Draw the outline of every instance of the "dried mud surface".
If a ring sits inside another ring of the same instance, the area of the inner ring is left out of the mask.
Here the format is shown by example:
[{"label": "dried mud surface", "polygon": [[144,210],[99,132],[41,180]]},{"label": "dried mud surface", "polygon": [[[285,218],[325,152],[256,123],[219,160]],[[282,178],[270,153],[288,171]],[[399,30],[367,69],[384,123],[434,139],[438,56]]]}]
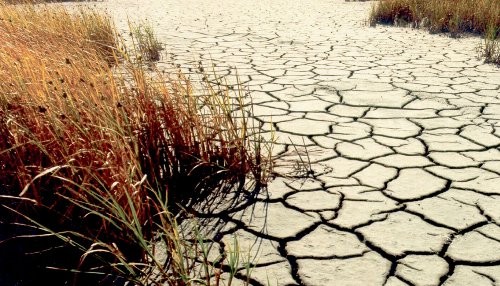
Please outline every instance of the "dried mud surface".
[{"label": "dried mud surface", "polygon": [[[265,0],[259,1],[181,0],[146,1],[118,0],[95,4],[109,8],[121,30],[127,30],[127,15],[132,19],[149,19],[166,47],[165,62],[173,62],[195,78],[200,61],[219,75],[235,75],[235,67],[254,104],[255,119],[262,124],[262,131],[269,136],[272,125],[278,138],[275,153],[281,155],[276,168],[277,173],[291,175],[275,178],[251,209],[222,217],[228,224],[221,241],[230,242],[233,234],[237,234],[242,248],[258,254],[250,282],[254,285],[355,285],[500,285],[500,69],[477,59],[475,50],[481,39],[472,37],[453,39],[445,35],[432,35],[424,31],[384,26],[367,27],[366,20],[371,6],[370,2]],[[294,152],[303,150],[301,157],[311,161],[310,170]],[[244,282],[245,274],[243,269],[238,276]]]}]

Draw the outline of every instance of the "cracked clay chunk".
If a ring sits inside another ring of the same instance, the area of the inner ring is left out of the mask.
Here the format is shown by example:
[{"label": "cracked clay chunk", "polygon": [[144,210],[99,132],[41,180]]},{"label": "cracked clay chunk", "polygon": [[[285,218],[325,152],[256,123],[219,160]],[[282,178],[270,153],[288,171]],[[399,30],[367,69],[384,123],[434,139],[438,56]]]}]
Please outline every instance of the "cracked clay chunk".
[{"label": "cracked clay chunk", "polygon": [[448,272],[448,263],[442,258],[436,255],[407,255],[405,258],[398,260],[398,265],[396,269],[396,274],[401,277],[417,286],[434,285],[439,285],[440,278]]},{"label": "cracked clay chunk", "polygon": [[336,230],[327,226],[322,225],[298,241],[292,241],[287,244],[287,250],[289,254],[299,258],[302,257],[337,257],[339,258],[353,256],[360,256],[369,251],[369,249],[352,233]]},{"label": "cracked clay chunk", "polygon": [[422,199],[432,194],[437,193],[446,188],[447,181],[436,176],[424,170],[415,168],[401,170],[398,177],[390,182],[388,184],[386,192],[389,196],[399,200],[416,200],[422,198]]},{"label": "cracked clay chunk", "polygon": [[383,285],[386,276],[390,269],[390,262],[375,252],[369,252],[360,257],[345,259],[330,259],[326,260],[302,259],[298,259],[299,269],[299,274],[305,285],[334,285],[342,286],[353,285],[376,286]]},{"label": "cracked clay chunk", "polygon": [[446,255],[457,261],[485,263],[496,263],[500,262],[500,227],[492,224],[490,225],[484,226],[468,233],[455,237],[448,249]]},{"label": "cracked clay chunk", "polygon": [[358,231],[364,236],[366,240],[390,255],[401,255],[407,252],[421,252],[438,253],[454,231],[448,229],[434,226],[428,223],[416,216],[401,211],[390,214],[386,220],[373,223],[367,226],[359,228]]},{"label": "cracked clay chunk", "polygon": [[241,219],[245,221],[249,230],[251,230],[264,233],[277,238],[282,238],[294,236],[303,230],[311,226],[318,221],[318,218],[313,217],[295,210],[287,208],[280,203],[269,203],[269,204],[257,202],[254,207],[247,209]]}]

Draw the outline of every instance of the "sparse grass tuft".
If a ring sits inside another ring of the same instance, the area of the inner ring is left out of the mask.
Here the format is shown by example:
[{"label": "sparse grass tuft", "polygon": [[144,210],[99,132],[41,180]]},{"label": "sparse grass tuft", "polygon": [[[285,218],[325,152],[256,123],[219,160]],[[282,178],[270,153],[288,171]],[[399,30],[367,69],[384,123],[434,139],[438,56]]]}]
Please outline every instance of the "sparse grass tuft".
[{"label": "sparse grass tuft", "polygon": [[135,53],[140,55],[143,60],[147,62],[152,61],[159,61],[161,58],[161,52],[163,48],[161,44],[157,38],[151,23],[146,22],[142,22],[137,24],[130,23],[130,28],[132,31],[132,38],[134,41],[134,47],[139,50],[135,52]]},{"label": "sparse grass tuft", "polygon": [[[6,5],[3,1],[0,5],[0,285],[66,285],[119,285],[126,280],[141,285],[190,285],[198,255],[176,225],[185,209],[200,208],[214,209],[220,201],[241,199],[251,177],[259,186],[268,162],[254,146],[260,146],[247,124],[248,113],[238,92],[223,86],[212,86],[208,81],[199,91],[181,74],[167,76],[132,59],[137,59],[139,55],[125,56],[117,48],[119,40],[110,19],[104,14],[84,8],[72,14],[60,6]],[[166,253],[158,259],[158,247],[163,243]]]},{"label": "sparse grass tuft", "polygon": [[444,32],[448,32],[453,36],[457,36],[464,32],[477,33],[485,36],[486,42],[483,54],[488,62],[493,62],[500,63],[498,60],[499,55],[497,50],[499,43],[500,19],[500,1],[496,0],[383,0],[376,3],[371,12],[369,21],[372,26],[377,23],[401,25],[410,25],[414,27],[420,27],[428,29],[431,33]]},{"label": "sparse grass tuft", "polygon": [[500,65],[500,28],[496,29],[491,27],[486,31],[485,38],[483,44],[479,46],[479,53],[485,58],[485,62]]}]

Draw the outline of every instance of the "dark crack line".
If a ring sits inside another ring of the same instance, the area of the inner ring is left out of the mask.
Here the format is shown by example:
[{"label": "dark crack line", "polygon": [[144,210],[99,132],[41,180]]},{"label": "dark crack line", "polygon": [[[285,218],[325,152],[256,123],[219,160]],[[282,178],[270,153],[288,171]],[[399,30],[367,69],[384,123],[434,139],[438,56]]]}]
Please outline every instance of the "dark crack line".
[{"label": "dark crack line", "polygon": [[475,270],[472,270],[472,272],[476,273],[476,274],[486,278],[487,279],[493,284],[491,285],[496,285],[496,281],[497,282],[495,278],[491,276],[484,273],[479,272]]},{"label": "dark crack line", "polygon": [[485,233],[484,233],[481,231],[476,230],[477,233],[489,239],[497,242],[500,243],[500,239],[493,237]]},{"label": "dark crack line", "polygon": [[480,206],[479,202],[477,202],[472,206],[475,206],[478,210],[480,214],[481,215],[485,217],[488,221],[489,222],[493,223],[494,221],[492,217],[486,213],[486,211]]},{"label": "dark crack line", "polygon": [[281,256],[285,258],[288,262],[291,268],[291,275],[298,285],[302,286],[304,285],[298,272],[299,270],[299,266],[297,260],[294,256],[288,254],[287,250],[286,249],[286,242],[283,241],[279,243],[278,249],[277,249]]},{"label": "dark crack line", "polygon": [[[455,189],[460,190],[473,192],[481,195],[496,199],[496,197],[500,195],[500,193],[493,193],[483,192],[479,190],[475,189],[461,187],[455,186],[452,187]],[[461,182],[460,180],[459,182]]]},{"label": "dark crack line", "polygon": [[451,258],[447,257],[443,257],[444,256],[440,255],[447,263],[448,265],[448,269],[447,273],[443,274],[439,279],[439,284],[437,285],[441,286],[454,274],[456,266],[454,262]]},{"label": "dark crack line", "polygon": [[385,280],[383,284],[384,285],[386,285],[391,277],[396,277],[395,274],[397,269],[397,265],[398,265],[397,261],[391,261],[391,265],[387,275],[386,274]]},{"label": "dark crack line", "polygon": [[339,259],[345,259],[358,258],[362,257],[367,253],[372,252],[372,250],[366,250],[358,254],[343,255],[319,256],[294,256],[297,260],[302,259],[324,260]]},{"label": "dark crack line", "polygon": [[443,228],[450,230],[451,230],[454,232],[458,232],[459,230],[453,227],[435,221],[427,217],[423,214],[410,210],[405,207],[404,212],[411,214],[418,217],[424,221],[436,227]]},{"label": "dark crack line", "polygon": [[402,281],[403,282],[409,285],[410,286],[414,286],[418,285],[410,281],[402,276],[397,274],[398,275],[393,276],[395,277]]}]

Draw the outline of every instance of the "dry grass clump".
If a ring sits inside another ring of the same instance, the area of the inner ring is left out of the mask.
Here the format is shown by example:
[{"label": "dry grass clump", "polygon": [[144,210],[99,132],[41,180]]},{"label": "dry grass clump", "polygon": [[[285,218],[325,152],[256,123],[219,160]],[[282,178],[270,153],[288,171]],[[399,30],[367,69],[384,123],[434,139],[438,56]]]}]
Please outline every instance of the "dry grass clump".
[{"label": "dry grass clump", "polygon": [[141,56],[141,60],[147,61],[159,61],[161,58],[161,52],[163,48],[161,44],[157,38],[151,23],[145,22],[137,24],[130,23],[129,25],[132,31],[132,40],[138,42],[134,44],[138,51],[136,52]]},{"label": "dry grass clump", "polygon": [[[0,285],[30,285],[71,283],[78,285],[111,285],[122,279],[153,285],[167,282],[173,285],[189,285],[195,256],[185,244],[170,213],[209,202],[212,206],[226,197],[239,198],[230,191],[237,189],[242,193],[249,174],[260,184],[265,161],[261,156],[259,139],[251,138],[241,97],[235,97],[223,86],[215,88],[207,83],[198,96],[189,81],[180,74],[171,78],[159,72],[151,72],[141,63],[129,61],[126,56],[120,60],[115,29],[108,16],[85,8],[73,14],[58,6],[8,5],[0,2]],[[167,254],[159,261],[155,249],[158,241],[163,241]],[[153,273],[159,278],[151,282]]]},{"label": "dry grass clump", "polygon": [[484,47],[483,53],[487,61],[494,61],[495,57],[500,57],[498,49],[498,39],[500,35],[500,1],[496,0],[383,0],[374,5],[370,15],[370,23],[373,25],[377,23],[402,25],[408,24],[414,27],[428,28],[432,32],[449,32],[453,37],[465,32],[477,33],[485,36],[487,40]]},{"label": "dry grass clump", "polygon": [[71,57],[76,59],[81,54],[90,51],[99,58],[103,57],[109,61],[113,60],[114,51],[117,44],[117,40],[114,27],[108,17],[96,11],[88,9],[82,9],[75,13],[71,13],[62,7],[52,6],[26,4],[21,6],[13,5],[8,5],[4,2],[0,2],[0,17],[2,32],[2,43],[6,44],[12,40],[17,41],[10,46],[12,47],[19,42],[24,42],[24,45],[32,44],[39,50],[32,53],[40,52],[47,58],[49,51],[51,56],[71,54],[64,47],[78,48],[78,53]]},{"label": "dry grass clump", "polygon": [[480,55],[485,58],[485,62],[490,63],[494,63],[500,66],[500,28],[496,28],[490,27],[486,32],[485,38],[483,43],[478,47]]},{"label": "dry grass clump", "polygon": [[435,32],[450,32],[454,33],[465,32],[479,33],[483,34],[491,27],[500,28],[500,2],[493,0],[384,0],[377,3],[371,15],[371,20],[377,22],[391,24],[401,21],[408,23],[415,23],[415,25],[423,25]]}]

